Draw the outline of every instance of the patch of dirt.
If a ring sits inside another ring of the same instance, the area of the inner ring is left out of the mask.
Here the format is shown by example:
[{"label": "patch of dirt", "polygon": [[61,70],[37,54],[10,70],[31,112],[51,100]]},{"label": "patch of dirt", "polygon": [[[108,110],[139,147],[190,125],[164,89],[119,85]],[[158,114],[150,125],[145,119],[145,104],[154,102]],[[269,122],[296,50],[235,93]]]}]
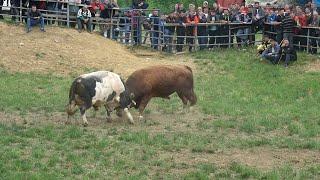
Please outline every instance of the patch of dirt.
[{"label": "patch of dirt", "polygon": [[320,70],[320,55],[319,58],[316,60],[312,62],[306,66],[306,71],[309,72],[319,72]]},{"label": "patch of dirt", "polygon": [[47,32],[43,33],[36,27],[29,33],[25,33],[25,26],[20,26],[10,25],[0,22],[0,37],[1,41],[0,46],[0,66],[13,72],[31,72],[50,73],[58,75],[77,75],[86,72],[96,70],[111,70],[126,77],[135,70],[141,68],[152,65],[163,64],[186,64],[193,67],[191,61],[179,59],[174,56],[170,58],[164,56],[157,52],[148,53],[140,48],[138,53],[123,45],[114,41],[105,38],[98,34],[83,33],[79,33],[74,29],[70,29],[55,27],[46,27]]},{"label": "patch of dirt", "polygon": [[286,164],[290,164],[296,168],[301,168],[306,166],[309,164],[316,164],[320,163],[320,155],[319,151],[305,150],[276,149],[268,147],[256,147],[258,148],[244,149],[230,149],[219,152],[211,153],[194,153],[187,150],[176,152],[158,152],[159,159],[166,159],[166,161],[169,156],[173,162],[181,164],[186,164],[191,167],[196,164],[202,163],[219,165],[219,167],[224,168],[229,166],[234,162],[251,167],[264,171],[272,170],[274,168],[280,167]]}]

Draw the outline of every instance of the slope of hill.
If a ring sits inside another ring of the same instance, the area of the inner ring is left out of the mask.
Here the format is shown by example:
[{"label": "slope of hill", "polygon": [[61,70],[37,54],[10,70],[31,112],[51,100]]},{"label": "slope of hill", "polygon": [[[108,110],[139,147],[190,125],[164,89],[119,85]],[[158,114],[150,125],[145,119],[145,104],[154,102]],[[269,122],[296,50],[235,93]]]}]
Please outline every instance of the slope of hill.
[{"label": "slope of hill", "polygon": [[58,75],[62,75],[77,74],[94,70],[112,70],[125,76],[139,68],[156,64],[173,64],[182,62],[174,62],[170,60],[165,60],[157,53],[149,53],[148,58],[139,56],[128,48],[114,41],[104,38],[98,34],[80,33],[73,29],[60,28],[56,27],[47,27],[46,32],[42,34],[36,26],[31,33],[24,32],[24,27],[10,25],[0,22],[0,66],[10,71],[52,73]]}]

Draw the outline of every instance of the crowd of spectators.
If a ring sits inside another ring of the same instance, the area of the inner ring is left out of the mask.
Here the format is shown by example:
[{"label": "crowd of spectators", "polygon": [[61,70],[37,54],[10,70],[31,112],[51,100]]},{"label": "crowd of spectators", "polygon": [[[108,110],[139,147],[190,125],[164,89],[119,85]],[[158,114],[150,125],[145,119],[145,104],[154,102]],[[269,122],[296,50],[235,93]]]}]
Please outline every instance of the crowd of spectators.
[{"label": "crowd of spectators", "polygon": [[[309,38],[309,43],[306,37],[308,35],[312,37],[319,37],[320,33],[319,28],[303,28],[306,27],[319,27],[320,22],[319,13],[320,8],[310,1],[305,1],[308,3],[298,5],[286,4],[279,1],[261,6],[258,1],[248,5],[243,4],[232,4],[228,7],[222,7],[215,3],[210,4],[205,0],[198,8],[194,4],[190,4],[185,8],[184,4],[178,3],[174,6],[172,12],[167,14],[161,14],[158,9],[147,10],[149,6],[145,0],[133,0],[130,8],[125,9],[119,8],[116,0],[68,0],[69,6],[69,12],[71,16],[77,18],[69,24],[73,27],[77,26],[80,33],[84,27],[89,32],[100,29],[105,36],[116,40],[119,39],[125,43],[139,44],[146,43],[148,37],[152,48],[159,49],[162,43],[161,49],[168,52],[174,51],[179,52],[183,51],[183,47],[187,46],[189,51],[193,51],[196,43],[200,50],[207,49],[212,49],[216,47],[225,48],[236,43],[239,47],[255,43],[255,34],[263,29],[268,36],[280,45],[284,39],[288,41],[289,45],[296,50],[307,50],[312,53],[317,53],[317,47],[320,43],[319,39],[313,38]],[[28,7],[32,5],[36,5],[37,9],[43,9],[57,11],[57,12],[66,11],[67,5],[63,0],[56,2],[32,0],[22,0],[23,6]],[[20,0],[11,0],[12,9],[11,14],[17,14],[18,12],[14,7],[20,7]],[[97,29],[95,25],[98,20],[95,17],[105,20]],[[108,20],[112,17],[116,22]],[[312,48],[307,49],[307,43]],[[146,35],[141,33],[146,31]]]}]

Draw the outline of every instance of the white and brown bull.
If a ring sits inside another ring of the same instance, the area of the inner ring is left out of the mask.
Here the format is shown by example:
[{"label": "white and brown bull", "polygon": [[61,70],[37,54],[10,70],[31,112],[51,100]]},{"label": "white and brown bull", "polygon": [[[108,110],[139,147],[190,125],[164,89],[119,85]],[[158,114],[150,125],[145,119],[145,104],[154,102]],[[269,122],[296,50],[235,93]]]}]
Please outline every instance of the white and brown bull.
[{"label": "white and brown bull", "polygon": [[176,92],[182,101],[185,107],[189,102],[191,106],[196,104],[197,98],[194,92],[193,72],[190,67],[186,66],[177,66],[161,65],[153,66],[141,69],[134,72],[129,76],[125,84],[127,92],[133,95],[133,100],[137,103],[133,106],[139,109],[140,119],[143,118],[142,114],[146,106],[150,100],[154,97],[159,97],[169,99],[170,95]]},{"label": "white and brown bull", "polygon": [[131,123],[134,123],[132,116],[128,110],[129,106],[133,103],[130,97],[125,88],[124,84],[119,75],[112,72],[106,71],[98,71],[87,74],[84,74],[76,78],[73,82],[70,89],[69,94],[69,103],[66,109],[68,116],[73,115],[76,111],[78,106],[80,110],[81,115],[83,120],[84,126],[88,126],[88,122],[86,116],[86,110],[92,107],[96,110],[103,105],[106,109],[107,113],[107,119],[111,120],[110,112],[111,112],[115,109],[120,112],[116,115],[120,116],[122,109]]}]

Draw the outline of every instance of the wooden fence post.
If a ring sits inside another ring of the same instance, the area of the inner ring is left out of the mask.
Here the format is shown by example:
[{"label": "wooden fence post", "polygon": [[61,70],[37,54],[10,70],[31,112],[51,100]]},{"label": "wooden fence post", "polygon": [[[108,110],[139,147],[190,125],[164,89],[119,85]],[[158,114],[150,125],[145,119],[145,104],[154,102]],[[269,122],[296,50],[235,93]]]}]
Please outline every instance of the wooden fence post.
[{"label": "wooden fence post", "polygon": [[70,10],[69,7],[70,9],[69,3],[68,1],[67,4],[67,26],[69,29],[70,25]]}]

